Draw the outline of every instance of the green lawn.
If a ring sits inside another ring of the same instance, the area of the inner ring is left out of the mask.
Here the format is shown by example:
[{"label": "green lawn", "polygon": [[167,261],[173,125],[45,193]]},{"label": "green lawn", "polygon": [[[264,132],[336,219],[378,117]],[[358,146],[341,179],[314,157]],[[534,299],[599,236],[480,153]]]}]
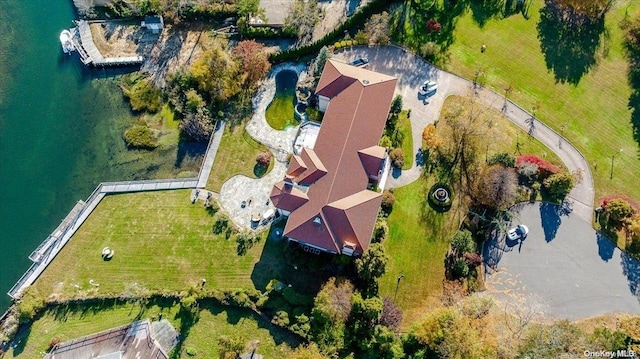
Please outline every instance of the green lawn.
[{"label": "green lawn", "polygon": [[[483,145],[480,149],[483,154],[479,157],[483,159],[489,158],[496,153],[507,152],[515,157],[526,154],[533,154],[545,159],[553,163],[564,167],[563,163],[557,155],[542,143],[533,137],[529,137],[525,131],[518,127],[495,110],[485,108],[483,115],[482,122],[486,122],[492,125],[487,127],[485,137],[492,139],[489,141],[483,141]],[[452,108],[469,104],[469,100],[459,96],[449,96],[444,102],[440,116],[439,121],[445,121],[444,116]]]},{"label": "green lawn", "polygon": [[295,347],[300,343],[300,339],[286,330],[272,325],[265,319],[246,309],[222,307],[211,305],[203,305],[197,322],[191,329],[188,336],[183,345],[183,352],[188,348],[195,349],[196,355],[192,356],[183,355],[182,357],[210,359],[218,357],[218,341],[221,336],[226,336],[232,338],[238,338],[247,343],[254,340],[259,340],[260,344],[256,353],[262,355],[266,358],[281,358],[289,352],[291,347]]},{"label": "green lawn", "polygon": [[277,93],[273,100],[268,106],[266,110],[265,115],[268,124],[273,128],[277,130],[283,130],[290,126],[296,126],[298,123],[294,116],[294,104],[295,90],[282,93]]},{"label": "green lawn", "polygon": [[256,173],[263,176],[270,170],[273,165],[273,159],[270,166],[266,172],[260,173],[256,171],[256,159],[257,155],[268,150],[265,146],[254,140],[244,129],[244,124],[233,127],[228,126],[224,131],[211,173],[207,182],[206,188],[215,192],[219,192],[224,182],[233,176],[238,174],[242,174],[252,178],[257,178]]},{"label": "green lawn", "polygon": [[[640,173],[640,159],[638,155],[638,145],[633,138],[630,112],[627,106],[630,94],[626,76],[627,62],[623,55],[622,42],[623,34],[618,25],[627,12],[633,15],[640,7],[640,2],[629,0],[617,0],[606,16],[605,28],[607,36],[602,39],[608,49],[608,54],[600,46],[595,55],[595,63],[577,84],[557,82],[554,72],[548,70],[536,27],[540,20],[540,10],[543,0],[534,0],[529,12],[530,18],[526,19],[521,15],[514,15],[504,19],[490,19],[481,28],[470,11],[458,18],[450,50],[450,59],[446,69],[471,79],[479,68],[485,73],[486,85],[501,93],[511,83],[515,89],[509,97],[529,111],[539,102],[537,117],[568,138],[587,158],[594,176],[597,199],[609,193],[623,193],[640,200],[640,186],[628,186],[628,179],[637,178]],[[615,174],[613,180],[609,179],[612,155],[621,149],[625,151],[615,158]],[[568,57],[563,60],[570,66],[575,59]],[[479,51],[482,44],[486,44],[487,48],[483,54]],[[557,60],[550,55],[552,61]]]},{"label": "green lawn", "polygon": [[403,139],[401,147],[405,155],[405,160],[404,164],[402,168],[404,170],[410,169],[413,165],[414,158],[413,149],[413,142],[411,124],[409,117],[407,115],[407,111],[403,111],[399,114],[398,123],[398,131],[403,134]]},{"label": "green lawn", "polygon": [[403,275],[397,294],[397,302],[404,311],[405,315],[404,324],[409,324],[419,318],[423,310],[435,302],[442,291],[442,282],[444,278],[444,258],[448,248],[450,238],[460,224],[461,216],[456,202],[449,212],[443,213],[438,213],[431,209],[426,201],[426,193],[433,184],[433,180],[423,178],[409,185],[395,190],[396,201],[391,214],[388,219],[390,234],[388,239],[384,243],[387,253],[391,258],[391,262],[385,275],[380,280],[380,293],[384,296],[394,297],[398,276]]},{"label": "green lawn", "polygon": [[[265,232],[262,241],[256,245],[244,256],[236,255],[236,243],[212,232],[212,217],[203,207],[201,203],[190,204],[190,190],[176,190],[128,194],[108,195],[101,203],[36,282],[29,292],[37,298],[45,298],[52,294],[80,297],[127,292],[134,294],[141,289],[179,291],[199,283],[203,277],[207,279],[207,286],[220,289],[264,287],[280,264],[275,261],[270,261],[271,270],[255,271],[254,266],[262,266],[263,258],[278,257],[281,247],[264,245]],[[112,261],[103,261],[100,254],[105,245],[116,251]],[[93,286],[88,282],[92,279],[99,287]]]},{"label": "green lawn", "polygon": [[[161,313],[163,318],[168,319],[177,331],[181,328],[182,321],[178,314],[179,306],[172,303],[152,304],[146,307],[136,303],[126,304],[115,304],[111,300],[101,304],[77,306],[78,305],[61,306],[45,312],[27,330],[24,337],[15,349],[11,349],[5,354],[5,358],[40,358],[54,337],[63,341],[98,332],[146,318],[157,319]],[[274,326],[250,310],[202,303],[197,321],[191,326],[183,328],[181,335],[185,336],[181,353],[175,357],[190,358],[217,358],[218,338],[224,335],[245,341],[260,340],[258,352],[268,358],[274,358],[288,353],[291,347],[297,346],[300,342],[299,338],[285,330]],[[187,348],[195,350],[196,356],[185,355]]]}]

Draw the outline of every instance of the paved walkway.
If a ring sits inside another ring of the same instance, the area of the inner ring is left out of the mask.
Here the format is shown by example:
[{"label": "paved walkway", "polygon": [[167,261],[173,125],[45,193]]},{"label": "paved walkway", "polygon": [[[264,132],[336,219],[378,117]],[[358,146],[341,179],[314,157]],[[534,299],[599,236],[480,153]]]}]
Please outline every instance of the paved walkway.
[{"label": "paved walkway", "polygon": [[[436,121],[439,117],[445,98],[451,95],[467,95],[474,92],[473,82],[435,67],[416,55],[395,46],[383,46],[379,47],[357,47],[339,52],[333,57],[348,61],[361,57],[369,59],[369,69],[398,77],[396,93],[402,95],[405,108],[411,109],[412,134],[414,147],[414,155],[416,155],[422,143],[421,135],[425,126]],[[587,221],[591,221],[595,195],[592,176],[586,160],[577,149],[560,135],[536,119],[533,136],[558,155],[570,171],[583,169],[583,181],[569,194],[569,199],[573,206],[573,212]],[[505,116],[528,133],[530,126],[525,122],[533,116],[511,101],[507,101]],[[414,160],[414,166],[395,177],[390,176],[387,187],[399,187],[411,183],[419,178],[423,169],[416,165]],[[483,87],[477,91],[477,95],[483,104],[500,112],[505,102],[505,97]],[[419,88],[426,79],[436,80],[438,87],[436,94],[426,100],[418,94]]]},{"label": "paved walkway", "polygon": [[217,125],[216,129],[212,135],[205,155],[199,175],[197,184],[197,188],[204,188],[206,185],[210,175],[210,173],[214,163],[218,148],[220,144],[226,123],[225,121],[219,121]]},{"label": "paved walkway", "polygon": [[262,215],[269,210],[276,210],[270,201],[269,196],[274,185],[283,178],[286,171],[287,157],[293,150],[293,145],[298,130],[298,126],[279,131],[272,128],[267,122],[265,116],[266,109],[274,97],[276,88],[275,77],[282,70],[293,70],[299,75],[307,67],[303,64],[292,64],[288,63],[274,67],[266,81],[253,99],[254,115],[246,127],[247,132],[257,141],[268,147],[275,156],[274,165],[270,173],[259,179],[252,178],[242,175],[237,175],[224,182],[220,192],[220,204],[228,213],[235,224],[244,228],[253,228],[251,218],[254,213]]}]

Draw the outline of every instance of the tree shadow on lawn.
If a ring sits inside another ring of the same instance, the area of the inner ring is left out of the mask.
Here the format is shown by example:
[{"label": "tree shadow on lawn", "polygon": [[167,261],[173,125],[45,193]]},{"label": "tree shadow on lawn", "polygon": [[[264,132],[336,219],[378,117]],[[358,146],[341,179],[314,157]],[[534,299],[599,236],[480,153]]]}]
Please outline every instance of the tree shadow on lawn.
[{"label": "tree shadow on lawn", "polygon": [[[237,325],[245,319],[254,320],[259,328],[268,330],[276,345],[284,343],[288,344],[290,347],[295,348],[302,343],[300,338],[287,330],[272,324],[267,317],[259,315],[255,312],[249,309],[226,306],[222,306],[212,301],[206,301],[201,304],[200,310],[203,311],[205,310],[216,316],[226,312],[227,318],[227,322],[232,325]],[[252,337],[253,333],[243,333],[242,339],[248,341],[253,340],[258,338]]]},{"label": "tree shadow on lawn", "polygon": [[191,140],[185,135],[181,132],[179,139],[177,152],[176,159],[174,165],[175,168],[180,168],[185,160],[197,162],[199,167],[202,161],[202,159],[206,151],[209,142],[196,142]]},{"label": "tree shadow on lawn", "polygon": [[631,117],[630,121],[632,126],[633,134],[634,139],[638,145],[638,157],[640,160],[640,84],[638,88],[634,89],[629,99],[628,107],[631,111]]},{"label": "tree shadow on lawn", "polygon": [[581,19],[576,20],[577,15],[573,14],[555,7],[551,2],[547,1],[545,7],[540,10],[540,20],[537,27],[541,50],[545,58],[547,69],[554,73],[555,81],[561,83],[567,82],[575,86],[580,80],[596,63],[596,53],[601,43],[601,35],[606,35],[604,16],[596,20]]},{"label": "tree shadow on lawn", "polygon": [[257,289],[264,291],[270,280],[275,279],[286,284],[291,284],[294,289],[301,294],[314,295],[318,292],[322,284],[335,273],[331,265],[334,256],[322,253],[317,255],[303,251],[297,243],[288,241],[284,238],[276,239],[272,232],[278,228],[282,231],[285,222],[281,221],[271,226],[260,259],[254,266],[251,276],[252,282]]}]

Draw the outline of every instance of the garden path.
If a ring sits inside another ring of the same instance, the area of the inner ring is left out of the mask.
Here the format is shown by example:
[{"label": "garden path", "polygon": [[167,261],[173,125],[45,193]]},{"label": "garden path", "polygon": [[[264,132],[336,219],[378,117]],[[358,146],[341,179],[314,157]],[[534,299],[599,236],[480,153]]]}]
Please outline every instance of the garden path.
[{"label": "garden path", "polygon": [[[481,87],[475,87],[473,81],[458,76],[440,69],[430,64],[420,57],[397,46],[379,46],[375,47],[355,47],[343,50],[333,55],[334,58],[349,61],[358,58],[367,58],[371,70],[398,77],[396,93],[403,96],[404,107],[411,110],[412,133],[414,148],[413,155],[417,157],[422,143],[421,135],[425,126],[438,120],[445,98],[451,95],[476,95],[484,105],[499,111],[504,111],[505,117],[540,141],[559,156],[569,171],[582,170],[584,179],[571,192],[568,197],[574,214],[590,222],[593,214],[593,206],[595,195],[593,180],[587,161],[581,153],[560,134],[536,119],[529,113],[516,104],[490,89]],[[399,187],[412,183],[420,177],[422,168],[416,159],[412,168],[391,175],[387,183],[390,188]],[[426,79],[435,80],[439,88],[433,96],[426,98],[418,95],[419,88]]]}]

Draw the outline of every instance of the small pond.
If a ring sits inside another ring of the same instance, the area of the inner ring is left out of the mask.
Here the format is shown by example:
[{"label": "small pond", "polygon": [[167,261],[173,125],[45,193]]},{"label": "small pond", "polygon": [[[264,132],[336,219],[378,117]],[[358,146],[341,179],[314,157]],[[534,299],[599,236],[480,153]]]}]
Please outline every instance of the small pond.
[{"label": "small pond", "polygon": [[296,126],[298,123],[294,116],[294,107],[296,104],[296,96],[295,92],[298,79],[298,75],[293,70],[283,70],[275,75],[276,89],[274,98],[268,106],[266,110],[265,116],[268,123],[271,127],[277,130],[283,130],[291,126]]}]

